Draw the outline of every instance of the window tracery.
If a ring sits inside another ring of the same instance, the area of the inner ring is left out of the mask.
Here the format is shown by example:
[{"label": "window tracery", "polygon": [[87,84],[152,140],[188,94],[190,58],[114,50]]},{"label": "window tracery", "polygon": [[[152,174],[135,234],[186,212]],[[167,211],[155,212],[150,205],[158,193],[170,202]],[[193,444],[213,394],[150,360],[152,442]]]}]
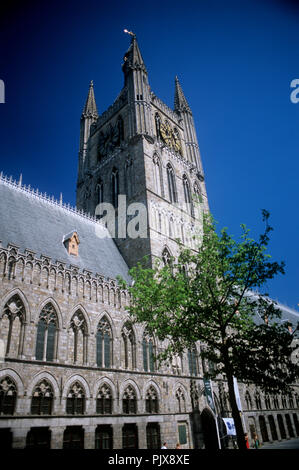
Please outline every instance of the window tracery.
[{"label": "window tracery", "polygon": [[15,382],[8,376],[6,376],[0,380],[0,415],[13,415],[15,411],[17,394],[17,388]]},{"label": "window tracery", "polygon": [[112,414],[112,393],[110,388],[107,384],[103,384],[99,390],[98,393],[96,401],[96,412],[99,414]]},{"label": "window tracery", "polygon": [[137,412],[137,402],[136,393],[134,389],[131,385],[129,385],[124,392],[123,397],[123,413],[126,414],[136,414]]},{"label": "window tracery", "polygon": [[85,394],[84,390],[82,386],[79,382],[76,381],[71,387],[69,390],[67,397],[66,404],[66,413],[69,414],[73,415],[78,414],[84,414],[85,408]]},{"label": "window tracery", "polygon": [[32,395],[31,406],[31,414],[42,415],[51,415],[52,411],[53,401],[54,393],[53,395],[53,390],[51,384],[47,380],[43,379],[40,383],[36,385]]},{"label": "window tracery", "polygon": [[0,320],[0,337],[4,342],[4,348],[6,356],[15,357],[22,353],[23,341],[22,342],[24,328],[25,318],[25,308],[23,303],[19,295],[15,294],[7,301],[4,307],[2,315]]},{"label": "window tracery", "polygon": [[153,386],[150,386],[146,394],[146,412],[151,414],[154,413],[159,413],[158,398],[157,392]]},{"label": "window tracery", "polygon": [[125,368],[129,368],[134,369],[136,366],[136,344],[134,332],[132,326],[130,322],[125,322],[127,323],[123,326],[122,333],[122,338],[124,351],[125,367]]},{"label": "window tracery", "polygon": [[98,325],[97,333],[96,337],[97,353],[97,363],[98,367],[103,367],[107,368],[111,367],[112,363],[112,332],[110,324],[107,318],[103,317],[100,321]]},{"label": "window tracery", "polygon": [[58,324],[56,311],[52,304],[48,302],[48,304],[44,306],[40,314],[38,323],[37,327],[36,348],[35,356],[37,360],[48,361],[52,361],[55,359],[56,347],[56,342],[57,328]]}]

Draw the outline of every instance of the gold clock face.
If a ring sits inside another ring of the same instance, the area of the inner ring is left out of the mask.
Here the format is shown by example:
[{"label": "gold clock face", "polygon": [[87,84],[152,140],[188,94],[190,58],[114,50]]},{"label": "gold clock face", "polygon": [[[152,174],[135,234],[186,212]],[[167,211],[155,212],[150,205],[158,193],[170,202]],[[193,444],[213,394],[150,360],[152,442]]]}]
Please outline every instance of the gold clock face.
[{"label": "gold clock face", "polygon": [[169,147],[182,155],[182,148],[180,139],[179,134],[177,130],[173,130],[168,121],[166,121],[160,124],[160,134],[162,139],[168,147]]},{"label": "gold clock face", "polygon": [[171,127],[168,122],[163,122],[165,123],[161,123],[160,127],[160,131],[162,139],[164,140],[167,145],[170,145],[172,140],[172,131]]}]

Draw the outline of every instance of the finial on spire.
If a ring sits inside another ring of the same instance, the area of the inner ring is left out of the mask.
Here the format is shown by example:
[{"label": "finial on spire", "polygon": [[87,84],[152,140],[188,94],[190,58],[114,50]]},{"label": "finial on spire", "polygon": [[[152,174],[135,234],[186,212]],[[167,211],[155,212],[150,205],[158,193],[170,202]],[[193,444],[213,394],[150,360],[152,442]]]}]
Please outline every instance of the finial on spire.
[{"label": "finial on spire", "polygon": [[83,115],[87,116],[87,115],[95,117],[98,117],[97,107],[96,105],[94,93],[93,80],[91,80],[89,85],[89,89],[87,98],[83,111]]},{"label": "finial on spire", "polygon": [[136,38],[136,34],[131,31],[129,31],[126,29],[124,29],[124,32],[130,35],[134,38]]}]

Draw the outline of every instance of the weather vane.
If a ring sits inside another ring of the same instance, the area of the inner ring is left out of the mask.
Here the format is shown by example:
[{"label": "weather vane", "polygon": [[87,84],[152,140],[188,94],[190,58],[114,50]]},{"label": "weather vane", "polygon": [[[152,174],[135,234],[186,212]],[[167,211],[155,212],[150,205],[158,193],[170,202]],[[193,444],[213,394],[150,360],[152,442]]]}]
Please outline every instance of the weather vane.
[{"label": "weather vane", "polygon": [[132,36],[132,37],[136,37],[136,35],[131,31],[126,30],[128,29],[124,29],[124,32]]}]

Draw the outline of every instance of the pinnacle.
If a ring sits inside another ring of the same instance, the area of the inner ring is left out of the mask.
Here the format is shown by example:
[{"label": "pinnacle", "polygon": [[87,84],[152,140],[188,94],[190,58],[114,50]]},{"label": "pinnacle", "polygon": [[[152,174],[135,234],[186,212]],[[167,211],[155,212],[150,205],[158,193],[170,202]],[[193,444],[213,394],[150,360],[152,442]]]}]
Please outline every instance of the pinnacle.
[{"label": "pinnacle", "polygon": [[88,94],[85,105],[83,111],[83,115],[88,116],[98,117],[98,113],[95,99],[94,92],[93,84],[93,80],[90,81],[90,82]]},{"label": "pinnacle", "polygon": [[183,92],[182,88],[179,81],[178,77],[176,75],[175,80],[175,91],[174,106],[174,110],[177,112],[188,112],[192,114],[190,107]]},{"label": "pinnacle", "polygon": [[133,33],[131,33],[131,43],[129,48],[125,54],[124,57],[124,62],[128,64],[132,67],[142,67],[146,72],[146,69],[137,41],[136,35]]}]

